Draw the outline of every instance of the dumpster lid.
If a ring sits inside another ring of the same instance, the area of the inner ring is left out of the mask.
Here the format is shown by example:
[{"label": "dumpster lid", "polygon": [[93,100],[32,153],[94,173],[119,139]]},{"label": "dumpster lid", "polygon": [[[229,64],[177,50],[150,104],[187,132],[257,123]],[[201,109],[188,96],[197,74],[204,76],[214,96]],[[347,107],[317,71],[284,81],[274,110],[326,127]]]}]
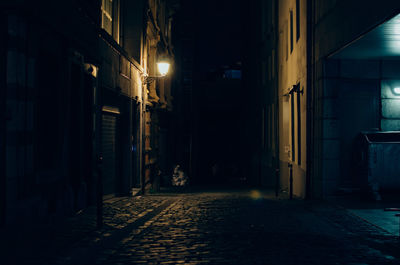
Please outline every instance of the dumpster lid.
[{"label": "dumpster lid", "polygon": [[365,137],[365,139],[369,142],[400,142],[400,131],[364,131],[360,133]]}]

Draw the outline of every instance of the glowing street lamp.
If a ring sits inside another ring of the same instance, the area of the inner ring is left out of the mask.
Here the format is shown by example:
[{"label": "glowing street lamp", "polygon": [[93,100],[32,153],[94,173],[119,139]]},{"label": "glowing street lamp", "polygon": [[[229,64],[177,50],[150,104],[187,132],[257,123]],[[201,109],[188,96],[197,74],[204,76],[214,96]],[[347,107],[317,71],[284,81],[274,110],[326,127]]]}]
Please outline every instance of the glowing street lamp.
[{"label": "glowing street lamp", "polygon": [[162,59],[157,62],[157,65],[158,71],[160,75],[158,76],[149,76],[145,75],[144,78],[144,83],[149,84],[158,78],[165,77],[167,74],[169,70],[170,66],[170,62],[166,59]]},{"label": "glowing street lamp", "polygon": [[157,63],[158,70],[159,72],[162,77],[167,75],[170,65],[170,64],[167,60],[163,60],[158,62]]}]

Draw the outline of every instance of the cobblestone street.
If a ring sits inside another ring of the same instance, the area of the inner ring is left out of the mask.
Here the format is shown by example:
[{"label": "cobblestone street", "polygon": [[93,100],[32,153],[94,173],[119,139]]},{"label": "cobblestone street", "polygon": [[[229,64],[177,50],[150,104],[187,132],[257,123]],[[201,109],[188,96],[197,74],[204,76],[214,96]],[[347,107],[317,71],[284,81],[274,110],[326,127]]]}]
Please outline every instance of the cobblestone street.
[{"label": "cobblestone street", "polygon": [[[18,251],[14,252],[2,247],[3,255],[9,255],[9,264],[191,264],[371,264],[400,264],[397,238],[351,214],[344,209],[324,202],[315,202],[295,200],[275,199],[271,193],[254,191],[241,192],[212,192],[152,195],[140,197],[115,198],[105,203],[105,227],[100,231],[78,231],[82,236],[69,241],[63,245],[59,242],[69,237],[59,233],[52,238],[54,243],[51,249],[44,245],[30,246],[30,254],[21,242],[16,243]],[[95,221],[88,218],[86,223]]]}]

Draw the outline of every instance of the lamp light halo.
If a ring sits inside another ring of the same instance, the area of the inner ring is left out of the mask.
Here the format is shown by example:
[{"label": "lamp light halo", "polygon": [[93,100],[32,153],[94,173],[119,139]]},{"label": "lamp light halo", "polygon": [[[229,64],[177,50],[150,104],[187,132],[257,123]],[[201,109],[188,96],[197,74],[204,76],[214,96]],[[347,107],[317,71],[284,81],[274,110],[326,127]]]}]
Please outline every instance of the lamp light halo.
[{"label": "lamp light halo", "polygon": [[165,60],[161,60],[157,62],[157,67],[159,72],[161,76],[166,76],[169,70],[170,65],[169,61]]},{"label": "lamp light halo", "polygon": [[399,86],[397,87],[393,87],[392,90],[393,94],[400,96],[400,87]]}]

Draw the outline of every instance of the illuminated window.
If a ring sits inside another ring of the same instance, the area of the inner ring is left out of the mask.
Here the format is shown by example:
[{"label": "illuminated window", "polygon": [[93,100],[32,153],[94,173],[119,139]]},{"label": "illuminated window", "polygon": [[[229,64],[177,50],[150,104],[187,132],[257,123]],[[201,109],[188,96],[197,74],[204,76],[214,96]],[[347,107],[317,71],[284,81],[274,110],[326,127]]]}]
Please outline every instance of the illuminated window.
[{"label": "illuminated window", "polygon": [[101,26],[106,32],[112,36],[117,43],[119,43],[119,13],[120,15],[119,8],[119,0],[102,0],[102,4],[101,9],[102,15]]}]

